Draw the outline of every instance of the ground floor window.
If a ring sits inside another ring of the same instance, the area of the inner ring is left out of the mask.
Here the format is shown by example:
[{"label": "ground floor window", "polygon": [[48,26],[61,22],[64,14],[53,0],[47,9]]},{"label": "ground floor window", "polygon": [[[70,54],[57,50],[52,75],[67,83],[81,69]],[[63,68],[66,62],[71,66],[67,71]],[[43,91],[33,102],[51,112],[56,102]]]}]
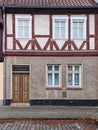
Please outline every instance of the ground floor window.
[{"label": "ground floor window", "polygon": [[68,70],[67,81],[68,87],[81,87],[81,65],[76,64],[74,65],[69,64],[67,67],[69,68],[67,68]]},{"label": "ground floor window", "polygon": [[60,65],[47,65],[47,86],[52,87],[59,87],[60,85]]}]

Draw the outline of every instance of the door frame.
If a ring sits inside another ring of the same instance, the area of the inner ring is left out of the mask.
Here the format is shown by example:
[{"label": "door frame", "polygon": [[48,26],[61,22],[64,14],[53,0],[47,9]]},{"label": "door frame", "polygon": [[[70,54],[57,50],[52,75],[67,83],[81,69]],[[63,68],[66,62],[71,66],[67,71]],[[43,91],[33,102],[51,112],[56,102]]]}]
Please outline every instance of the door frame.
[{"label": "door frame", "polygon": [[31,88],[30,85],[31,87],[31,64],[11,64],[11,70],[10,68],[11,72],[11,81],[10,79],[11,83],[11,89],[10,90],[11,94],[10,92],[11,96],[12,102],[13,100],[13,66],[28,66],[29,68],[29,99],[30,101],[31,93],[30,94],[31,90],[30,92]]}]

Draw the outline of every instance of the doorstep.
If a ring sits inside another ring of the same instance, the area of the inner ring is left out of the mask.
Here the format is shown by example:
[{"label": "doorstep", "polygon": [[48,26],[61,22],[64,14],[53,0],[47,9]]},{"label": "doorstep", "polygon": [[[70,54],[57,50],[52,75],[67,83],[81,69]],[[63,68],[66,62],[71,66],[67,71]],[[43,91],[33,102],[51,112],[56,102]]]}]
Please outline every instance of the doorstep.
[{"label": "doorstep", "polygon": [[14,107],[29,107],[31,105],[28,103],[11,103],[11,106]]}]

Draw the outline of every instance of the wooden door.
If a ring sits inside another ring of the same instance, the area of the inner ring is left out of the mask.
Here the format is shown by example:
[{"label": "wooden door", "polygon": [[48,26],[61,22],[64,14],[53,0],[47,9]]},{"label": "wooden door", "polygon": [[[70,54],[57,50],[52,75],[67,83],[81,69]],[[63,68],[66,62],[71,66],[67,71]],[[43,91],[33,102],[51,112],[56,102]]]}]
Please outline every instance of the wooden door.
[{"label": "wooden door", "polygon": [[13,102],[28,102],[29,100],[29,74],[25,74],[19,73],[21,74],[13,74]]}]

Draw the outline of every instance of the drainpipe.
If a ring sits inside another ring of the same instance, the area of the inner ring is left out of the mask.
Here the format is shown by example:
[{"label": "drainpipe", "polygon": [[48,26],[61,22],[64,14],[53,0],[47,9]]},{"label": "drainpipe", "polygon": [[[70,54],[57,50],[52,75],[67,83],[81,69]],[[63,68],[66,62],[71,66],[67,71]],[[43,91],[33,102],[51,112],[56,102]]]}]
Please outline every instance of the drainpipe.
[{"label": "drainpipe", "polygon": [[4,61],[4,91],[3,89],[4,93],[3,96],[4,94],[3,98],[4,97],[3,101],[3,105],[6,105],[6,62],[5,49],[5,7],[3,5],[3,47]]}]

